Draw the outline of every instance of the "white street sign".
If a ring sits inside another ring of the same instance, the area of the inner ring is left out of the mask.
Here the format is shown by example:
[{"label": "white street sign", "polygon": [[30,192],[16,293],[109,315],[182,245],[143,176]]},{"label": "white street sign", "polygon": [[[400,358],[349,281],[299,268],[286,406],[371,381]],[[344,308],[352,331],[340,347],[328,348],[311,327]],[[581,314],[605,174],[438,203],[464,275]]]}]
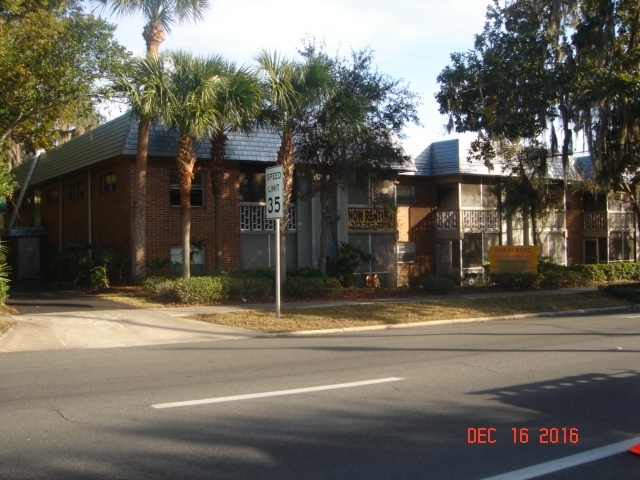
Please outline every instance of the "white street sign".
[{"label": "white street sign", "polygon": [[267,167],[265,171],[266,177],[266,219],[279,219],[283,218],[283,173],[282,166]]}]

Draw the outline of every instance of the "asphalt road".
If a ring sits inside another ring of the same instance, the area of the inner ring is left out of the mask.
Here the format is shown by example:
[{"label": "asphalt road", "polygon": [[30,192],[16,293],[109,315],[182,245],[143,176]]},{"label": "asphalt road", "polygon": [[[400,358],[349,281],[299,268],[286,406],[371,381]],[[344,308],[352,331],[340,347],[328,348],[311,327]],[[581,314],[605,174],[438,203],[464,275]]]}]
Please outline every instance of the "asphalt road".
[{"label": "asphalt road", "polygon": [[[304,338],[264,338],[138,348],[17,353],[0,355],[0,478],[82,478],[335,479],[455,479],[528,478],[513,473],[591,452],[640,436],[640,319],[629,312],[615,315],[517,320]],[[539,468],[536,475],[551,479],[640,479],[640,457],[620,449],[612,456],[552,473]]]}]

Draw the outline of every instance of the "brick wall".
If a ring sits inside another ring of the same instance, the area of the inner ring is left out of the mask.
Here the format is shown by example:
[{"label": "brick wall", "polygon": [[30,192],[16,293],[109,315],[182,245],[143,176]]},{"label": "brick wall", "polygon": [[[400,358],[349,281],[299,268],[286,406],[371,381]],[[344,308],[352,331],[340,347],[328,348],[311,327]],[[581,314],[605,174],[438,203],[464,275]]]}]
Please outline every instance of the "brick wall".
[{"label": "brick wall", "polygon": [[[170,173],[177,170],[173,159],[150,159],[147,172],[148,191],[147,196],[147,261],[169,259],[171,246],[181,246],[180,207],[170,205]],[[240,269],[240,236],[238,186],[238,162],[229,162],[225,167],[225,179],[222,200],[223,269],[229,271]],[[201,240],[205,250],[205,269],[213,269],[215,265],[215,242],[213,197],[210,180],[210,171],[206,162],[198,161],[195,168],[204,172],[204,206],[191,206],[191,238]]]},{"label": "brick wall", "polygon": [[[133,163],[127,159],[120,160],[101,164],[91,170],[92,244],[100,249],[106,247],[114,250],[120,258],[130,258],[130,222],[132,173]],[[101,184],[103,178],[114,174],[116,178],[115,191],[102,191]],[[78,204],[72,211],[82,211]]]},{"label": "brick wall", "polygon": [[415,186],[415,206],[399,206],[397,211],[398,241],[415,242],[416,259],[414,263],[398,264],[398,284],[405,284],[413,277],[429,273],[435,273],[435,249],[436,245],[432,217],[434,213],[436,198],[434,184],[426,177],[399,176],[400,184]]},{"label": "brick wall", "polygon": [[[28,191],[15,224],[16,227],[35,226],[34,192],[39,190],[41,198],[40,214],[41,226],[45,227],[47,250],[41,253],[46,257],[60,250],[66,252],[72,244],[92,244],[96,255],[104,248],[113,249],[121,259],[131,258],[131,225],[133,214],[133,202],[134,158],[121,158],[66,177],[37,186]],[[169,259],[171,246],[181,246],[180,207],[170,205],[170,172],[176,170],[174,159],[150,158],[147,171],[147,263],[157,259]],[[238,162],[228,162],[225,168],[225,180],[222,196],[222,208],[223,270],[232,271],[240,268],[239,179]],[[193,206],[191,212],[191,236],[202,241],[205,248],[205,267],[213,270],[215,263],[215,247],[213,207],[213,198],[207,162],[198,162],[195,168],[202,169],[204,176],[204,206]],[[103,177],[114,174],[116,179],[115,189],[106,191],[101,188]],[[89,204],[92,218],[91,243],[89,233]]]},{"label": "brick wall", "polygon": [[86,245],[90,243],[94,244],[89,237],[88,215],[89,209],[89,175],[86,173],[72,176],[63,180],[61,190],[59,194],[59,201],[62,208],[62,213],[63,250],[67,250],[72,243]]}]

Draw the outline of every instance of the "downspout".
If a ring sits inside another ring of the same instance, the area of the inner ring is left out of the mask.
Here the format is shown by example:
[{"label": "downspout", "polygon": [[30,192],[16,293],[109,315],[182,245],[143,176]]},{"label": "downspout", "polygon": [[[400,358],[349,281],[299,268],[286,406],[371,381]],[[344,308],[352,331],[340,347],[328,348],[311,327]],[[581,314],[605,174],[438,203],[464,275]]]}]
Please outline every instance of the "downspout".
[{"label": "downspout", "polygon": [[13,228],[17,216],[30,182],[38,162],[42,154],[40,154],[34,158],[31,164],[24,183],[21,189],[14,209],[8,222],[7,229]]}]

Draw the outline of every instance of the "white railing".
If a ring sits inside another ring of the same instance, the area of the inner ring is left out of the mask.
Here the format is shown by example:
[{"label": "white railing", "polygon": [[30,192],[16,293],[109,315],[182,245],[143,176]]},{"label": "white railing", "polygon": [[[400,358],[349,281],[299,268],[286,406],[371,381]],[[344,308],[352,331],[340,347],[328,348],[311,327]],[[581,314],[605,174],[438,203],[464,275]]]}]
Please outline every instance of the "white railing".
[{"label": "white railing", "polygon": [[[501,232],[502,215],[495,209],[462,209],[460,210],[438,210],[436,213],[436,230],[449,230],[467,232]],[[549,213],[549,215],[541,221],[539,226],[543,230],[563,231],[565,228],[565,212],[562,210],[557,210]]]},{"label": "white railing", "polygon": [[606,212],[585,212],[583,215],[583,220],[584,224],[583,229],[586,230],[607,230],[607,216]]},{"label": "white railing", "polygon": [[608,213],[609,228],[610,230],[627,231],[634,231],[636,224],[636,218],[635,213],[631,212],[618,212],[614,213]]},{"label": "white railing", "polygon": [[459,210],[438,210],[436,213],[436,230],[453,230],[455,231],[459,229]]},{"label": "white railing", "polygon": [[[242,232],[259,231],[273,231],[275,226],[275,221],[266,218],[265,203],[240,203],[240,229]],[[287,231],[296,231],[297,217],[296,204],[289,204],[289,221],[287,227]]]},{"label": "white railing", "polygon": [[549,213],[542,221],[540,226],[542,230],[559,231],[565,231],[565,210],[556,210]]},{"label": "white railing", "polygon": [[612,212],[608,213],[603,211],[601,212],[586,212],[583,214],[584,226],[584,230],[604,230],[627,231],[634,231],[636,227],[636,217],[634,212]]},{"label": "white railing", "polygon": [[501,215],[496,209],[489,210],[469,209],[461,210],[462,222],[462,230],[465,231],[499,232],[501,224]]}]

